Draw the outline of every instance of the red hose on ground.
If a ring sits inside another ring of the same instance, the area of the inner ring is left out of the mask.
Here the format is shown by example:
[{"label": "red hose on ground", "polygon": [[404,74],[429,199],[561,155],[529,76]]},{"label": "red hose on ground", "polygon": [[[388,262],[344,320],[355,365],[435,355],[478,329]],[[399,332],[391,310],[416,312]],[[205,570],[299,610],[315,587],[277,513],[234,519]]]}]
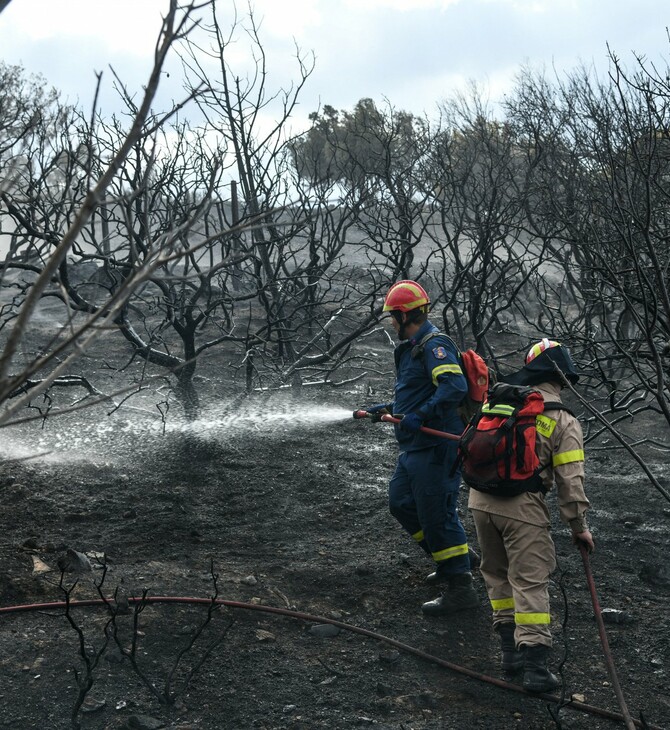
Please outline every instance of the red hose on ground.
[{"label": "red hose on ground", "polygon": [[[559,704],[560,698],[547,694],[529,694],[520,686],[462,667],[398,641],[366,629],[328,618],[280,608],[222,599],[212,599],[188,597],[154,596],[132,597],[128,599],[129,604],[155,603],[178,604],[216,605],[282,615],[318,624],[331,624],[345,630],[381,641],[427,661],[477,680],[532,697]],[[68,608],[114,605],[114,598],[102,599],[95,599],[53,602],[0,607],[0,616],[13,613]],[[572,709],[620,722],[625,720],[624,716],[614,712],[572,700],[562,705]],[[643,728],[647,730],[665,730],[659,727],[631,720],[633,728]]]},{"label": "red hose on ground", "polygon": [[602,616],[602,614],[590,565],[589,555],[587,547],[584,543],[580,541],[579,548],[581,553],[589,589],[596,619],[609,677],[615,692],[619,706],[621,710],[624,722],[628,730],[634,730],[635,726],[634,722],[628,710],[618,678],[609,645]]}]

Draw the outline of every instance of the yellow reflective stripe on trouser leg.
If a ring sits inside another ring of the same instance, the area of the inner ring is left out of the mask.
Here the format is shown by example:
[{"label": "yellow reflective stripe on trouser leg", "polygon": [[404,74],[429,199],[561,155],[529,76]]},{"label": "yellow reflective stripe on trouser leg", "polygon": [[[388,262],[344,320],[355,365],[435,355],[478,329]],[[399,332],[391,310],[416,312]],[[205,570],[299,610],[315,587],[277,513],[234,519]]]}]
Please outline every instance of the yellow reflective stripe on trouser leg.
[{"label": "yellow reflective stripe on trouser leg", "polygon": [[552,465],[555,467],[569,463],[584,461],[584,450],[571,450],[554,455],[552,459]]},{"label": "yellow reflective stripe on trouser leg", "polygon": [[420,530],[416,533],[412,534],[412,537],[415,541],[420,542],[425,538],[423,530]]},{"label": "yellow reflective stripe on trouser leg", "polygon": [[493,610],[496,611],[507,609],[511,609],[515,607],[515,602],[513,596],[508,598],[496,599],[491,599],[490,602]]},{"label": "yellow reflective stripe on trouser leg", "polygon": [[468,553],[468,544],[464,544],[444,549],[440,551],[431,553],[433,558],[436,562],[439,562]]},{"label": "yellow reflective stripe on trouser leg", "polygon": [[551,621],[550,613],[515,613],[515,623],[518,625],[548,625]]},{"label": "yellow reflective stripe on trouser leg", "polygon": [[462,374],[462,368],[457,364],[446,364],[435,367],[431,374],[433,384],[437,387],[437,380],[438,376],[445,373],[456,374]]}]

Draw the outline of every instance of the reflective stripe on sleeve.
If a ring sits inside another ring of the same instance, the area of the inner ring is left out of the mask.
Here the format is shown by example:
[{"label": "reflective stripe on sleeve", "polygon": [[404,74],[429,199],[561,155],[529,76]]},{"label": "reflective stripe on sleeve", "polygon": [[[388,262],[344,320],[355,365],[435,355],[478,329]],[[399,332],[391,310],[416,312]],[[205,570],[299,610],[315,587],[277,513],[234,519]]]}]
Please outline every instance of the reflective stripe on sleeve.
[{"label": "reflective stripe on sleeve", "polygon": [[466,544],[450,547],[437,552],[433,552],[432,556],[435,561],[439,562],[468,553],[468,545]]},{"label": "reflective stripe on sleeve", "polygon": [[552,459],[552,465],[555,467],[565,464],[576,462],[584,461],[584,450],[571,450],[554,455]]},{"label": "reflective stripe on sleeve", "polygon": [[424,538],[424,534],[423,530],[418,531],[418,532],[413,534],[412,537],[415,541],[420,542],[425,539]]},{"label": "reflective stripe on sleeve", "polygon": [[461,367],[457,364],[444,364],[434,368],[431,375],[433,384],[437,386],[437,380],[438,376],[445,373],[454,374],[462,374],[463,372]]},{"label": "reflective stripe on sleeve", "polygon": [[508,598],[498,599],[491,599],[490,603],[494,611],[498,610],[509,609],[514,608],[515,604],[513,596]]},{"label": "reflective stripe on sleeve", "polygon": [[515,624],[520,625],[549,625],[551,622],[550,613],[515,613]]}]

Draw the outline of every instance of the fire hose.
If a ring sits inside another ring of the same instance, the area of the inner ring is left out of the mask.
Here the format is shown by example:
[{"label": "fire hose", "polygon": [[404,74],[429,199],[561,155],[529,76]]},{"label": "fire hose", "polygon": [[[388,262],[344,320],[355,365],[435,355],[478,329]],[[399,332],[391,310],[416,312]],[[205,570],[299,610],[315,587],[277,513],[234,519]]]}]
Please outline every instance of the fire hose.
[{"label": "fire hose", "polygon": [[[289,609],[216,598],[205,598],[174,596],[143,596],[128,598],[128,604],[141,607],[150,604],[190,604],[207,606],[220,605],[235,609],[243,609],[285,616],[318,624],[330,624],[342,629],[386,643],[419,658],[468,677],[508,690],[547,701],[589,714],[620,722],[626,720],[621,714],[575,700],[563,703],[559,697],[549,694],[531,694],[518,685],[480,673],[469,668],[458,665],[399,641],[364,628],[326,617],[309,614]],[[103,598],[48,602],[0,607],[0,617],[7,614],[36,611],[85,607],[107,607],[114,611],[115,599],[111,598]],[[650,730],[665,730],[660,727],[631,719],[633,729]]]},{"label": "fire hose", "polygon": [[[401,423],[402,416],[388,414],[384,414],[380,416],[368,412],[364,410],[357,410],[353,412],[353,419],[373,418],[377,418],[382,421],[397,424]],[[456,441],[460,439],[461,434],[454,434],[434,429],[427,427],[421,426],[419,430],[424,433],[435,436]]]}]

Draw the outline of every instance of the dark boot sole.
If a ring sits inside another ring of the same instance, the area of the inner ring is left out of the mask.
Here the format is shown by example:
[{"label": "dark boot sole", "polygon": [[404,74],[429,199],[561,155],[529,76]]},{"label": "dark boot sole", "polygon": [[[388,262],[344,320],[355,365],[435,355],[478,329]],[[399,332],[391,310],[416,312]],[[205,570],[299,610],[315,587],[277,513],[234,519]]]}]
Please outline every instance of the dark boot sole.
[{"label": "dark boot sole", "polygon": [[531,685],[532,684],[523,683],[522,685],[523,689],[530,693],[538,694],[541,693],[550,693],[556,690],[560,687],[560,683],[558,684],[551,683],[550,685],[541,685],[537,684]]},{"label": "dark boot sole", "polygon": [[422,607],[423,614],[429,616],[443,616],[450,615],[464,611],[475,609],[480,607],[480,602],[478,598],[469,603],[457,606],[453,606],[442,608],[425,608],[425,603]]},{"label": "dark boot sole", "polygon": [[471,610],[479,606],[479,604],[475,604],[477,605],[463,607],[458,609],[444,610],[437,612],[433,612],[427,611],[422,609],[423,615],[431,617],[440,617],[452,615],[466,611]]}]

